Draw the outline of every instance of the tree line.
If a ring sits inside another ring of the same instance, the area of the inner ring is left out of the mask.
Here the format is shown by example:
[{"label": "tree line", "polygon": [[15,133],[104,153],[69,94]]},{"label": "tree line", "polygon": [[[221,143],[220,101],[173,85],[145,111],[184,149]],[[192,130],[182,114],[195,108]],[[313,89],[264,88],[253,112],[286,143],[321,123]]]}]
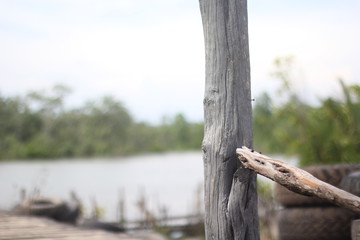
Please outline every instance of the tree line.
[{"label": "tree line", "polygon": [[[78,108],[65,110],[64,101],[71,91],[66,86],[55,86],[49,95],[38,91],[28,93],[24,96],[10,97],[0,96],[0,159],[66,158],[77,157],[110,156],[172,150],[200,150],[203,137],[203,122],[194,123],[188,121],[183,114],[163,119],[162,124],[154,125],[144,122],[137,122],[120,101],[112,97],[106,96],[98,100],[90,101]],[[292,155],[299,156],[300,165],[356,162],[360,162],[360,85],[347,85],[339,79],[339,87],[342,91],[342,97],[329,97],[322,99],[318,105],[314,106],[303,100],[291,85],[291,78],[289,73],[292,59],[288,58],[282,58],[275,61],[275,70],[273,75],[282,82],[278,93],[284,100],[280,103],[274,101],[267,92],[256,98],[253,108],[253,120],[254,148],[265,153],[274,154]]]},{"label": "tree line", "polygon": [[164,118],[161,124],[153,125],[143,122],[137,122],[120,101],[108,95],[96,101],[89,101],[79,108],[66,110],[63,102],[70,92],[69,88],[60,85],[54,87],[50,94],[39,91],[31,92],[25,96],[9,97],[0,96],[0,159],[62,158],[104,156],[114,156],[137,153],[171,150],[200,149],[203,135],[203,123],[189,123],[183,114],[178,114],[174,117]]},{"label": "tree line", "polygon": [[278,94],[286,100],[281,103],[275,103],[271,97],[266,93],[262,94],[256,101],[256,104],[253,110],[254,118],[254,145],[256,149],[260,149],[264,152],[273,153],[278,153],[298,156],[300,165],[340,163],[360,162],[360,85],[347,85],[339,78],[339,90],[340,88],[343,96],[333,97],[328,97],[321,99],[318,106],[313,106],[303,100],[291,85],[292,81],[290,72],[293,59],[289,57],[287,58],[280,58],[275,60],[275,70],[272,74],[282,83]]}]

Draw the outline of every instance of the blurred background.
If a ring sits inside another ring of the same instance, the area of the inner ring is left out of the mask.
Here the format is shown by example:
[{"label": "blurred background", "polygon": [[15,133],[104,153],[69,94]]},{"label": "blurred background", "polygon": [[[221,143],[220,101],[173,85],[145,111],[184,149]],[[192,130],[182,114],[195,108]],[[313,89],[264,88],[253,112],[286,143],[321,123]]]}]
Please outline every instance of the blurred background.
[{"label": "blurred background", "polygon": [[[201,148],[203,134],[204,54],[203,32],[198,0],[162,0],[78,1],[58,0],[50,1],[0,0],[0,209],[9,209],[27,196],[56,196],[65,199],[75,196],[81,203],[84,216],[100,218],[109,221],[132,221],[149,218],[149,212],[153,217],[202,215],[202,194],[203,174]],[[254,148],[284,160],[290,160],[299,165],[358,162],[360,158],[360,71],[358,57],[360,53],[360,2],[354,0],[302,1],[278,1],[254,0],[248,2],[249,33],[254,127]],[[269,196],[266,183],[262,189],[264,195]]]}]

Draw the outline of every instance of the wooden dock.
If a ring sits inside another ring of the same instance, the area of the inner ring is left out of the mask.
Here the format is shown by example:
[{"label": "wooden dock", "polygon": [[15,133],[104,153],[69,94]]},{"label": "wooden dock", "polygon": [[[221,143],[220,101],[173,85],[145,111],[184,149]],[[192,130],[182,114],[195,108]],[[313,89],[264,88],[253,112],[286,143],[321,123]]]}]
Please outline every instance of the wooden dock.
[{"label": "wooden dock", "polygon": [[56,222],[50,219],[28,216],[18,216],[3,212],[0,212],[0,240],[59,240],[57,239],[66,240],[142,240],[164,240],[165,238],[158,234],[149,232],[132,234],[118,233],[112,233],[101,230],[84,229],[71,225]]}]

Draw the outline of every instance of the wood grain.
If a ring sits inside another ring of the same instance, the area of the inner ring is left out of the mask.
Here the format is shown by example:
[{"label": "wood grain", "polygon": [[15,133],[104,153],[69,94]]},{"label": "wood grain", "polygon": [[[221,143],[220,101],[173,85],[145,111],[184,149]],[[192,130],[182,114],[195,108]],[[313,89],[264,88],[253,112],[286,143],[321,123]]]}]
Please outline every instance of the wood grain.
[{"label": "wood grain", "polygon": [[316,178],[309,173],[299,168],[290,165],[282,161],[276,160],[250,149],[246,147],[237,148],[236,152],[240,161],[244,167],[252,170],[278,183],[292,191],[309,196],[316,196],[322,199],[330,202],[359,214],[360,214],[360,198],[339,188],[335,187]]},{"label": "wood grain", "polygon": [[235,151],[238,146],[245,145],[252,146],[252,116],[248,33],[247,10],[247,0],[200,0],[200,6],[203,24],[205,45],[205,70],[204,127],[204,138],[202,146],[204,163],[205,179],[205,225],[206,239],[227,239],[252,240],[259,239],[259,232],[257,206],[256,179],[256,174],[244,168],[238,169],[241,165],[237,159]]}]

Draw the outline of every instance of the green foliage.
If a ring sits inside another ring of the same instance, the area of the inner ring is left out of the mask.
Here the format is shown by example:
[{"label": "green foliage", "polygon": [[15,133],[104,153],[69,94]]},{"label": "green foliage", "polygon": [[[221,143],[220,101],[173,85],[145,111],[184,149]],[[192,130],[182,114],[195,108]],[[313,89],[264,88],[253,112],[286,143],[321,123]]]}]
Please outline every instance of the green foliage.
[{"label": "green foliage", "polygon": [[[0,159],[80,157],[103,156],[111,156],[147,152],[174,150],[200,149],[203,133],[203,123],[189,123],[183,114],[179,114],[171,118],[164,118],[161,124],[156,126],[143,122],[136,122],[121,102],[111,97],[107,96],[96,101],[88,102],[81,108],[66,110],[63,105],[65,98],[71,91],[65,86],[55,86],[51,93],[33,92],[24,97],[4,97],[0,95]],[[299,156],[300,165],[356,162],[360,161],[360,86],[356,85],[348,86],[340,79],[339,84],[342,90],[342,98],[338,99],[331,97],[322,100],[319,106],[311,106],[301,100],[292,87],[290,70],[293,58],[275,60],[276,71],[272,74],[281,81],[279,96],[282,102],[275,104],[271,97],[265,93],[257,98],[253,111],[254,143],[255,148],[267,153],[276,153]]]},{"label": "green foliage", "polygon": [[273,187],[272,183],[269,181],[258,178],[257,181],[257,190],[260,197],[267,200],[267,201],[271,201],[275,199],[274,198],[273,193],[274,195]]},{"label": "green foliage", "polygon": [[346,86],[342,80],[339,80],[343,95],[342,99],[337,99],[330,97],[322,100],[320,106],[315,107],[302,102],[295,92],[290,92],[290,79],[285,78],[290,75],[285,73],[279,75],[288,90],[288,99],[280,105],[274,106],[269,95],[265,94],[259,97],[254,108],[254,144],[255,148],[268,153],[277,153],[295,155],[299,157],[301,165],[320,164],[339,163],[360,162],[360,86],[355,85],[351,86]]},{"label": "green foliage", "polygon": [[164,120],[161,125],[155,126],[141,122],[135,122],[131,115],[121,102],[111,97],[107,96],[97,101],[88,102],[82,107],[75,109],[65,110],[63,103],[70,90],[63,86],[55,86],[52,92],[48,93],[42,92],[31,92],[25,97],[5,98],[0,95],[0,150],[0,159],[18,159],[74,157],[112,156],[135,153],[158,151],[196,149],[200,149],[203,133],[203,123],[189,123],[183,115],[179,114],[172,118]]}]

